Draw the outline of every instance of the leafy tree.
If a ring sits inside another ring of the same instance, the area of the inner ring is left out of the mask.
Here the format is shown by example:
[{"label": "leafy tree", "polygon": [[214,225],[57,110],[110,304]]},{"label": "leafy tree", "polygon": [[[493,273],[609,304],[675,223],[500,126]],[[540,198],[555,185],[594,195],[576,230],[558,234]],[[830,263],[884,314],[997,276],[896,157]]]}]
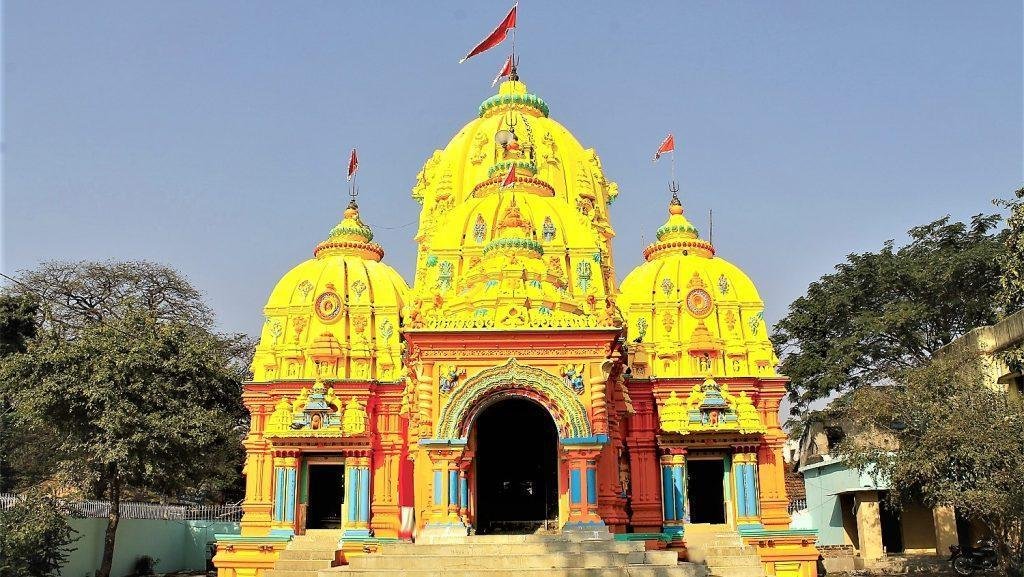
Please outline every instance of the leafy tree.
[{"label": "leafy tree", "polygon": [[[24,352],[28,342],[36,333],[35,317],[38,310],[36,299],[30,295],[0,295],[0,360],[12,353]],[[15,450],[24,444],[31,436],[6,396],[0,394],[0,492],[10,491],[20,486],[14,476],[22,471],[24,467],[32,465],[31,460],[20,458],[22,452]]]},{"label": "leafy tree", "polygon": [[788,314],[776,326],[772,338],[782,354],[781,372],[791,377],[789,392],[793,415],[804,413],[810,403],[866,385],[885,382],[901,371],[924,365],[936,350],[974,327],[996,321],[998,311],[994,301],[999,285],[1003,233],[995,231],[1000,219],[998,215],[977,215],[969,223],[951,222],[949,216],[909,230],[910,243],[898,249],[890,239],[880,251],[849,255],[832,273],[809,285],[806,295],[791,303]]},{"label": "leafy tree", "polygon": [[[962,350],[953,350],[915,369],[905,371],[896,385],[875,388],[865,387],[850,394],[843,413],[864,431],[875,431],[875,436],[860,435],[848,437],[839,447],[839,453],[855,466],[866,470],[873,466],[888,481],[895,499],[917,497],[927,506],[950,506],[966,517],[980,522],[990,530],[997,542],[1006,574],[1024,576],[1024,406],[1018,398],[986,386],[978,355]],[[864,442],[865,438],[873,438],[876,442]]]},{"label": "leafy tree", "polygon": [[67,512],[53,496],[37,492],[29,492],[25,497],[6,510],[0,510],[0,577],[46,577],[58,575],[60,566],[65,563],[72,543],[78,539],[74,537],[75,532],[67,522]]},{"label": "leafy tree", "polygon": [[240,437],[245,424],[245,412],[241,402],[241,380],[245,378],[247,338],[215,334],[212,316],[196,290],[174,270],[146,262],[140,263],[46,263],[36,270],[22,273],[12,292],[31,292],[39,299],[38,333],[23,352],[8,356],[3,363],[2,383],[17,412],[37,423],[45,423],[59,441],[50,450],[55,460],[55,479],[65,487],[76,486],[90,496],[106,498],[111,504],[105,537],[103,560],[95,577],[109,577],[122,499],[130,492],[178,497],[219,490],[237,481],[241,455]]},{"label": "leafy tree", "polygon": [[998,294],[998,302],[1004,314],[1009,314],[1024,308],[1024,188],[1020,188],[1014,192],[1015,199],[996,199],[995,204],[1009,210],[1010,213],[1006,221],[1008,230],[1005,239],[1005,249],[1002,261],[1002,274],[1000,290]]}]

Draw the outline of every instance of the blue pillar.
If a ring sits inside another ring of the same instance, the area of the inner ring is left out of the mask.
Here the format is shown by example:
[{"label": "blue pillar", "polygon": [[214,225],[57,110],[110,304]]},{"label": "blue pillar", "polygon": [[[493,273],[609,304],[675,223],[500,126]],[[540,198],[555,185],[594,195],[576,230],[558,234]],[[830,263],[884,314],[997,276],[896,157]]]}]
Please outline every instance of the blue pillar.
[{"label": "blue pillar", "polygon": [[354,547],[372,537],[369,528],[370,514],[370,457],[346,457],[345,462],[345,504],[347,513],[342,538],[342,547]]},{"label": "blue pillar", "polygon": [[740,462],[735,465],[733,478],[734,477],[737,513],[738,517],[748,517],[746,493],[746,478],[744,474],[745,463]]},{"label": "blue pillar", "polygon": [[672,468],[672,472],[675,515],[678,520],[685,520],[685,506],[686,502],[685,493],[684,473],[682,464],[674,464]]},{"label": "blue pillar", "polygon": [[295,467],[288,467],[286,470],[286,492],[284,516],[283,520],[289,523],[294,523],[294,516],[296,504],[296,482],[297,472]]},{"label": "blue pillar", "polygon": [[572,469],[570,472],[570,499],[573,504],[580,504],[582,501],[582,491],[581,486],[582,482],[581,475],[581,471],[577,469]]},{"label": "blue pillar", "polygon": [[757,484],[756,479],[756,463],[744,463],[744,476],[746,511],[748,516],[758,516],[758,511]]},{"label": "blue pillar", "polygon": [[663,505],[663,516],[665,521],[672,521],[676,520],[673,493],[672,469],[671,465],[662,464]]},{"label": "blue pillar", "polygon": [[368,524],[370,519],[370,494],[371,490],[369,472],[369,466],[360,467],[360,521],[364,523]]},{"label": "blue pillar", "polygon": [[275,468],[275,487],[274,512],[273,521],[283,521],[284,517],[285,471],[284,467],[279,466]]},{"label": "blue pillar", "polygon": [[596,473],[596,469],[587,468],[587,497],[588,503],[597,504],[597,492]]},{"label": "blue pillar", "polygon": [[468,509],[469,507],[468,480],[464,475],[460,475],[459,481],[460,495],[460,509]]}]

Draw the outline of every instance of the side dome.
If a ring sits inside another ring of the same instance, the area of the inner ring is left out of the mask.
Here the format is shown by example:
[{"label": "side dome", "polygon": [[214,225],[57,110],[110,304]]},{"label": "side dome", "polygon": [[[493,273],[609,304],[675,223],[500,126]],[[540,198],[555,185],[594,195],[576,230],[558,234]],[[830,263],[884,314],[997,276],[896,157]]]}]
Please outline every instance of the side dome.
[{"label": "side dome", "polygon": [[699,238],[698,230],[685,218],[683,208],[674,194],[669,207],[669,219],[657,232],[657,240],[644,250],[645,262],[629,273],[622,283],[618,302],[627,321],[627,336],[631,367],[634,378],[655,377],[703,377],[772,376],[778,361],[769,338],[764,318],[764,305],[752,281],[738,267],[716,256],[712,244]]},{"label": "side dome", "polygon": [[409,288],[404,279],[391,267],[381,262],[384,252],[378,244],[372,242],[372,231],[360,219],[357,205],[353,201],[345,211],[344,218],[314,250],[314,257],[297,265],[277,283],[264,309],[265,321],[253,363],[254,383],[322,377],[330,379],[397,381],[401,373],[400,313],[405,304]]}]

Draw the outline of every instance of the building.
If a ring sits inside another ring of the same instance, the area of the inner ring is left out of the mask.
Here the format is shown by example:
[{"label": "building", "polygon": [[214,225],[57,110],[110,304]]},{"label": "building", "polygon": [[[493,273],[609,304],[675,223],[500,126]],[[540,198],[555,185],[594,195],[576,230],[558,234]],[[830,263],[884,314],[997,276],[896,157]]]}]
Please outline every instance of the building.
[{"label": "building", "polygon": [[893,508],[885,498],[889,487],[885,479],[872,471],[860,471],[832,453],[833,445],[847,435],[864,434],[851,428],[850,423],[816,420],[809,423],[802,438],[799,459],[795,464],[804,478],[807,512],[811,525],[818,533],[817,544],[823,555],[824,568],[829,572],[889,566],[882,561],[891,556],[931,556],[948,554],[948,546],[958,542],[956,517],[952,508],[940,507],[930,509],[917,502],[906,503],[900,508]]},{"label": "building", "polygon": [[[810,422],[801,439],[796,466],[804,476],[808,511],[818,535],[818,544],[825,558],[825,567],[830,570],[843,570],[870,566],[887,557],[896,556],[946,556],[951,544],[971,545],[985,534],[982,527],[963,518],[950,508],[942,507],[930,509],[918,503],[906,503],[899,509],[892,508],[884,497],[889,485],[885,479],[868,471],[858,471],[831,452],[835,443],[845,436],[866,434],[853,428],[849,422],[819,420]],[[1000,353],[1024,343],[1024,309],[1008,316],[994,325],[977,327],[936,352],[938,356],[958,351],[978,354],[985,385],[1012,396],[1020,396],[1024,387],[1024,378],[1001,360]]]},{"label": "building", "polygon": [[411,288],[388,264],[353,199],[342,219],[306,260],[287,273],[273,290],[244,400],[252,415],[245,469],[247,486],[241,537],[221,539],[216,562],[222,577],[261,574],[293,536],[314,528],[340,527],[339,559],[368,554],[412,531],[419,542],[466,533],[610,531],[618,537],[683,548],[689,527],[713,525],[755,545],[767,574],[812,576],[817,555],[812,531],[790,531],[778,411],[787,378],[777,373],[757,288],[741,270],[721,258],[685,216],[679,198],[666,196],[667,219],[643,254],[646,261],[617,284],[608,214],[619,188],[605,176],[599,157],[549,116],[548,104],[516,79],[505,82],[443,149],[434,151],[417,176],[411,195],[421,205],[416,269]]}]

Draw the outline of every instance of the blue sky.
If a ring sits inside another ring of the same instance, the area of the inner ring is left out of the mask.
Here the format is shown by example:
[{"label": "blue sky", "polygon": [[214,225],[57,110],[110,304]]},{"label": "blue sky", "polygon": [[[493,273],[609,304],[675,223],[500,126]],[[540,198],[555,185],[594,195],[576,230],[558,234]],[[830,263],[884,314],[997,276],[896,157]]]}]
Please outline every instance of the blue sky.
[{"label": "blue sky", "polygon": [[[8,2],[3,13],[3,266],[6,273],[50,259],[150,259],[175,266],[205,292],[224,330],[256,332],[262,321],[261,309],[277,278],[306,257],[339,218],[345,202],[344,163],[350,147],[360,148],[361,212],[387,251],[386,260],[411,279],[417,206],[408,193],[424,160],[475,114],[504,55],[497,49],[458,66],[457,60],[502,18],[508,2]],[[744,268],[759,286],[769,322],[782,317],[791,301],[851,252],[877,249],[887,239],[904,240],[906,229],[948,214],[958,219],[993,210],[991,198],[1009,195],[1022,181],[1022,8],[1020,2],[718,2],[558,3],[522,0],[518,36],[522,77],[584,145],[596,148],[622,195],[612,211],[619,279],[640,261],[641,235],[649,239],[665,218],[667,166],[651,167],[650,156],[669,129],[677,134],[679,179],[688,213],[702,231],[713,208],[718,254]]]}]

